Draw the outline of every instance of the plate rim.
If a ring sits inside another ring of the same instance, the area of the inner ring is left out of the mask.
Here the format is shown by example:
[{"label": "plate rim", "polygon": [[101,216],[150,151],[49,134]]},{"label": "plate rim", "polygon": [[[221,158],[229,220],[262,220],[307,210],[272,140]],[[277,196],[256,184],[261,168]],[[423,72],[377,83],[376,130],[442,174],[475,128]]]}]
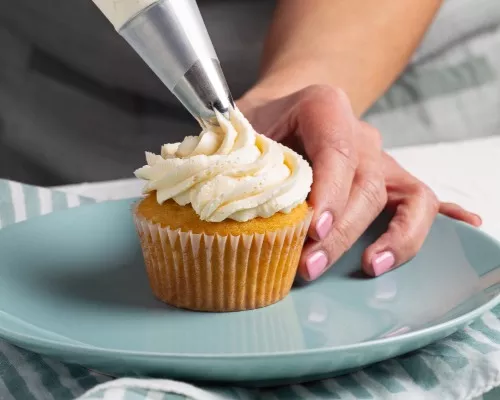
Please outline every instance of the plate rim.
[{"label": "plate rim", "polygon": [[[0,333],[0,337],[7,341],[11,338],[16,341],[22,338],[29,340],[36,344],[53,345],[63,351],[78,350],[95,355],[124,355],[145,358],[168,358],[172,359],[176,358],[189,359],[216,359],[220,360],[235,359],[255,359],[271,357],[282,357],[311,356],[320,353],[329,353],[342,352],[354,350],[361,350],[368,347],[372,348],[386,345],[395,344],[432,335],[432,333],[436,333],[457,327],[480,316],[493,308],[500,303],[500,293],[492,299],[481,306],[469,312],[449,321],[418,330],[391,337],[371,340],[352,344],[338,346],[295,351],[268,352],[250,353],[240,353],[236,354],[228,353],[204,353],[200,354],[192,353],[165,353],[112,349],[94,346],[88,346],[58,342],[54,340],[47,339],[10,331],[0,326],[0,332],[7,333],[8,337]],[[31,344],[28,341],[24,340],[23,343]]]},{"label": "plate rim", "polygon": [[[362,342],[313,349],[270,352],[246,353],[177,353],[138,351],[106,348],[97,346],[58,342],[58,341],[8,330],[1,325],[6,318],[3,314],[12,315],[12,314],[0,311],[0,337],[8,342],[14,341],[22,344],[15,344],[21,347],[24,344],[29,345],[37,345],[52,346],[60,351],[82,351],[89,355],[99,356],[108,355],[123,355],[137,358],[207,360],[259,359],[273,357],[290,357],[313,356],[317,354],[325,354],[350,351],[357,351],[367,348],[379,348],[386,345],[393,345],[423,338],[451,329],[458,328],[462,325],[471,322],[500,304],[500,291],[498,294],[480,306],[466,313],[444,322],[413,331],[407,332],[400,335],[369,340]],[[82,206],[53,212],[48,214],[35,217],[5,227],[0,230],[0,237],[7,231],[42,218],[49,218],[62,213],[71,213],[82,209],[97,208],[118,203],[122,206],[132,204],[138,198],[129,198],[82,205]],[[467,224],[439,214],[436,219],[451,223],[480,236],[483,240],[487,240],[493,243],[500,249],[500,241],[483,231]],[[499,264],[494,270],[500,268]]]}]

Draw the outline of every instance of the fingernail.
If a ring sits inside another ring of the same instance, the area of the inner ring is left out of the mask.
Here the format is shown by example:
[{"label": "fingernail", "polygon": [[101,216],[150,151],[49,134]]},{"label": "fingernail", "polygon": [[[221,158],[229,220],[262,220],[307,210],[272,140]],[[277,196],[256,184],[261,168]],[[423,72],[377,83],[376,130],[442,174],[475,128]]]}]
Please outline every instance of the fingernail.
[{"label": "fingernail", "polygon": [[389,251],[384,251],[374,256],[371,262],[374,276],[378,276],[383,274],[390,270],[394,266],[395,262],[395,258],[393,253]]},{"label": "fingernail", "polygon": [[478,226],[482,225],[483,222],[481,216],[477,215],[479,214],[474,214],[474,216],[475,216],[477,220],[477,224]]},{"label": "fingernail", "polygon": [[326,255],[323,251],[316,251],[307,257],[306,262],[306,267],[308,276],[310,281],[317,279],[325,270],[328,264],[328,259]]},{"label": "fingernail", "polygon": [[316,224],[316,232],[320,240],[324,239],[329,233],[332,227],[333,223],[333,216],[331,212],[327,211],[322,214],[321,215]]}]

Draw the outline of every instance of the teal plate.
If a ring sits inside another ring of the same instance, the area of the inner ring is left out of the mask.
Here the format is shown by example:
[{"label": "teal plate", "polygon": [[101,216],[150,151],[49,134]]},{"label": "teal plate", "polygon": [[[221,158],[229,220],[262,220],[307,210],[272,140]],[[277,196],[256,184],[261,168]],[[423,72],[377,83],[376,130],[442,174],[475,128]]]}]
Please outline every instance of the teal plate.
[{"label": "teal plate", "polygon": [[149,289],[141,254],[130,213],[131,200],[86,206],[56,213],[10,226],[0,231],[0,337],[29,350],[114,375],[144,375],[203,381],[227,381],[257,385],[302,381],[336,375],[414,350],[451,334],[499,303],[500,281],[500,245],[478,230],[442,217],[438,218],[421,252],[405,266],[377,279],[366,279],[360,272],[359,262],[362,249],[384,229],[384,221],[379,221],[325,276],[315,283],[296,286],[285,300],[267,308],[247,312],[216,314],[189,312],[169,307],[155,299]]}]

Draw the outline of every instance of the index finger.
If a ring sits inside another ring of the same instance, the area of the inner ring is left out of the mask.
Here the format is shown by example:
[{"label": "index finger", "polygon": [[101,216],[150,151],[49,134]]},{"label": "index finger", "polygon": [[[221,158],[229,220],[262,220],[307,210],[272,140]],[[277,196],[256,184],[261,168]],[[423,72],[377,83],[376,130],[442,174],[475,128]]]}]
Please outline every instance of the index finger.
[{"label": "index finger", "polygon": [[311,205],[314,209],[314,215],[308,235],[315,240],[321,240],[327,236],[331,229],[334,221],[339,219],[345,210],[358,164],[358,156],[355,141],[355,127],[357,122],[347,97],[344,93],[338,90],[321,88],[303,100],[297,110],[296,118],[297,122],[297,134],[300,138],[304,146],[305,152],[312,162],[313,173],[314,179],[309,200]]}]

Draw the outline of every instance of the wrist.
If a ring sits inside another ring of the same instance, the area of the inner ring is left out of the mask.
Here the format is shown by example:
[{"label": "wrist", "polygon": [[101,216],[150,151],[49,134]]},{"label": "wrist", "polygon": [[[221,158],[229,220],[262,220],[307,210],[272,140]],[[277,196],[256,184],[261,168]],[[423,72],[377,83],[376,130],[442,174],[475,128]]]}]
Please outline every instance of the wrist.
[{"label": "wrist", "polygon": [[325,63],[317,62],[313,63],[302,60],[287,64],[287,67],[271,67],[264,71],[262,75],[253,87],[248,90],[240,99],[241,103],[249,109],[253,109],[275,100],[289,96],[310,86],[317,85],[326,85],[330,84],[327,74],[318,67]]}]

